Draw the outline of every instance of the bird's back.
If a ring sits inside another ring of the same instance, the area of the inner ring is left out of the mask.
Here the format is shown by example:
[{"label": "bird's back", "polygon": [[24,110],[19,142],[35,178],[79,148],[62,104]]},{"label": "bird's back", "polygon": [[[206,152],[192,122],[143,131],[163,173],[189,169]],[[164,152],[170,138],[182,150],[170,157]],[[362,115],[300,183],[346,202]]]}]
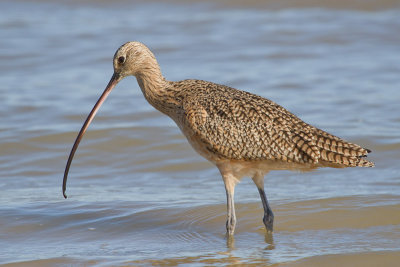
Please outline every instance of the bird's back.
[{"label": "bird's back", "polygon": [[303,164],[307,164],[312,166],[353,167],[357,166],[370,167],[375,164],[364,159],[370,151],[355,144],[350,143],[306,123],[284,108],[272,101],[251,93],[239,90],[226,86],[199,80],[186,80],[172,83],[178,93],[176,97],[180,99],[182,104],[179,118],[174,118],[194,148],[201,154],[212,161],[227,160],[233,160],[253,162],[260,161],[272,161]]}]

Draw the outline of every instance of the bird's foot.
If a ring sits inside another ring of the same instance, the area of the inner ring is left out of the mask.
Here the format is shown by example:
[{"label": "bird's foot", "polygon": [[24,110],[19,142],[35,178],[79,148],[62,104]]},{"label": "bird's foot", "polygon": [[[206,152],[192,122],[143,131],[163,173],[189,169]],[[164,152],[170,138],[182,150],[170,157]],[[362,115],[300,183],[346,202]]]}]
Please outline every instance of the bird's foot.
[{"label": "bird's foot", "polygon": [[272,212],[265,214],[263,218],[263,222],[266,227],[267,231],[268,232],[272,232],[273,230],[273,226],[274,216]]},{"label": "bird's foot", "polygon": [[235,229],[236,223],[236,219],[232,217],[233,218],[228,218],[227,223],[226,221],[227,236],[233,236]]}]

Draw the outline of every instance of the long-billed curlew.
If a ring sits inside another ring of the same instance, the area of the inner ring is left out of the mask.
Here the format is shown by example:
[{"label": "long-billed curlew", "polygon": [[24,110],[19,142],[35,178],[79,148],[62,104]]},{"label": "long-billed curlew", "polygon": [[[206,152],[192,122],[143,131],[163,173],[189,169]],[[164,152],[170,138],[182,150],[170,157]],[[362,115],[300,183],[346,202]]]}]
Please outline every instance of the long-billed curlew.
[{"label": "long-billed curlew", "polygon": [[186,80],[175,82],[169,81],[164,78],[154,55],[145,45],[139,42],[127,42],[116,51],[113,59],[114,73],[106,88],[88,116],[77,137],[71,151],[66,165],[63,182],[63,194],[66,199],[66,185],[69,168],[76,150],[86,130],[100,107],[116,84],[127,76],[135,76],[144,96],[151,105],[174,120],[195,150],[218,167],[225,185],[227,200],[227,235],[233,235],[236,223],[236,218],[234,206],[234,187],[244,175],[251,177],[258,189],[264,209],[263,221],[268,231],[272,231],[274,215],[268,203],[264,188],[264,176],[271,170],[300,170],[305,171],[320,167],[373,167],[374,163],[364,159],[370,151],[319,129],[304,122],[281,106],[265,98],[226,86],[200,80]]}]

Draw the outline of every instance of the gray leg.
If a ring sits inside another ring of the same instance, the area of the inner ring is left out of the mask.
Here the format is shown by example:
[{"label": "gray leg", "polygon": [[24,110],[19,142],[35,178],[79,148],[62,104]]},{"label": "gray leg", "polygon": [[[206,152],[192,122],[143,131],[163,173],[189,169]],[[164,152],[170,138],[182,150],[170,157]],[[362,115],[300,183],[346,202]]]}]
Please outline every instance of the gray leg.
[{"label": "gray leg", "polygon": [[263,221],[266,227],[267,231],[273,232],[273,224],[274,216],[271,208],[270,207],[266,197],[264,189],[260,189],[259,187],[259,192],[263,205],[264,210],[264,214]]},{"label": "gray leg", "polygon": [[220,171],[225,185],[227,200],[227,220],[226,224],[227,234],[229,236],[233,236],[236,224],[236,219],[234,203],[234,191],[235,187],[238,182],[238,179],[232,174],[231,169],[229,164],[220,164],[222,165],[217,165]]},{"label": "gray leg", "polygon": [[264,189],[264,178],[262,174],[258,173],[253,178],[253,180],[257,187],[261,198],[264,210],[264,214],[263,221],[266,227],[267,231],[272,232],[273,230],[273,224],[274,216],[272,210],[269,205]]},{"label": "gray leg", "polygon": [[227,234],[229,235],[233,235],[235,229],[236,223],[236,219],[234,203],[234,190],[230,190],[229,187],[226,186],[227,204],[227,220],[226,224]]}]

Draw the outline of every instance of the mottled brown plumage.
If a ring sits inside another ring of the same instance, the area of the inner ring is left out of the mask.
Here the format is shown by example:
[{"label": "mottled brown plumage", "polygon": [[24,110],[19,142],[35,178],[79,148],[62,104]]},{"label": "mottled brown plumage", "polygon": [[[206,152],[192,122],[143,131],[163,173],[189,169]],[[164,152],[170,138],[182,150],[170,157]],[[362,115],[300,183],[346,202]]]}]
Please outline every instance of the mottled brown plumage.
[{"label": "mottled brown plumage", "polygon": [[271,170],[287,169],[294,170],[309,170],[319,167],[371,167],[375,164],[364,159],[370,151],[355,144],[350,143],[306,123],[276,103],[260,96],[226,86],[200,80],[167,81],[162,75],[158,64],[152,52],[144,45],[138,42],[128,42],[119,48],[114,56],[114,74],[108,86],[90,114],[76,140],[70,155],[65,172],[63,186],[65,192],[67,175],[72,158],[83,135],[100,106],[116,84],[123,78],[130,75],[136,76],[139,85],[147,101],[157,109],[173,119],[196,151],[215,164],[219,169],[225,184],[228,202],[228,210],[227,233],[233,234],[236,221],[233,198],[234,188],[242,176],[250,176],[258,187],[264,209],[264,225],[272,232],[273,214],[265,196],[263,176]]},{"label": "mottled brown plumage", "polygon": [[329,134],[304,122],[281,106],[269,100],[253,94],[225,86],[198,80],[186,80],[179,82],[172,82],[170,86],[175,88],[179,93],[177,94],[182,104],[178,107],[181,111],[178,116],[178,120],[196,135],[206,149],[212,154],[211,159],[215,161],[228,159],[232,160],[255,161],[274,160],[321,166],[325,164],[335,164],[339,167],[348,166],[373,166],[373,164],[362,158],[367,155],[368,150]]}]

